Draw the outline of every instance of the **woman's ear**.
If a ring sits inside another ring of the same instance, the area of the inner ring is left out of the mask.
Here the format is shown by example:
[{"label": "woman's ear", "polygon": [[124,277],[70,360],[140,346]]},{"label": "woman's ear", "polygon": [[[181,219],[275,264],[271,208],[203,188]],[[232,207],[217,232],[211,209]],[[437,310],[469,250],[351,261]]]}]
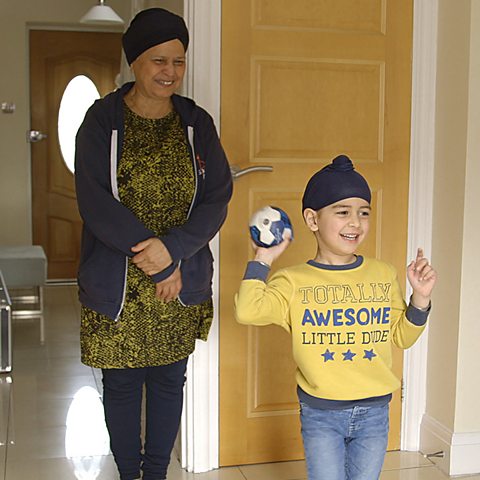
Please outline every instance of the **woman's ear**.
[{"label": "woman's ear", "polygon": [[310,208],[306,208],[303,212],[303,214],[304,220],[308,228],[313,232],[314,232],[318,231],[317,218],[317,212],[314,210]]}]

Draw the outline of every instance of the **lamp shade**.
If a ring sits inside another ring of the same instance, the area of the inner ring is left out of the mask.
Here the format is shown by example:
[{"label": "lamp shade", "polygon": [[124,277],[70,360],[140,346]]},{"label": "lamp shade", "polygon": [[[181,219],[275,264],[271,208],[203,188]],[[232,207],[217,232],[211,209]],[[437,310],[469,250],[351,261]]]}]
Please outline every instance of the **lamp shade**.
[{"label": "lamp shade", "polygon": [[92,24],[123,24],[124,22],[122,18],[116,14],[116,12],[110,7],[104,4],[104,0],[100,0],[99,4],[92,7],[80,20],[81,23]]}]

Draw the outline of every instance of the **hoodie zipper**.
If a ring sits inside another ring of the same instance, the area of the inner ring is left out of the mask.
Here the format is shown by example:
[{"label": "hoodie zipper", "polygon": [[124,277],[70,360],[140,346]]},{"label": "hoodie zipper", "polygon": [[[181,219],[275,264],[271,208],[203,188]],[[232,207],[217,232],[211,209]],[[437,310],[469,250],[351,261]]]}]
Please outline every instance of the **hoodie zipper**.
[{"label": "hoodie zipper", "polygon": [[[188,126],[187,131],[188,141],[190,145],[192,155],[194,175],[195,177],[195,186],[194,193],[191,204],[189,210],[187,214],[187,221],[190,216],[193,208],[193,207],[198,190],[198,174],[197,170],[196,157],[194,143],[194,130],[192,126]],[[181,300],[180,295],[177,297],[179,302],[183,307],[187,305]],[[182,261],[180,259],[178,266],[179,270],[180,269]]]},{"label": "hoodie zipper", "polygon": [[[110,153],[110,177],[112,189],[112,194],[116,200],[120,201],[118,189],[117,174],[117,167],[118,159],[117,161],[118,149],[118,130],[112,130],[111,138]],[[119,319],[125,302],[126,288],[127,277],[128,263],[128,258],[126,255],[125,260],[125,265],[123,287],[122,296],[122,300],[119,309],[115,318],[116,323]]]}]

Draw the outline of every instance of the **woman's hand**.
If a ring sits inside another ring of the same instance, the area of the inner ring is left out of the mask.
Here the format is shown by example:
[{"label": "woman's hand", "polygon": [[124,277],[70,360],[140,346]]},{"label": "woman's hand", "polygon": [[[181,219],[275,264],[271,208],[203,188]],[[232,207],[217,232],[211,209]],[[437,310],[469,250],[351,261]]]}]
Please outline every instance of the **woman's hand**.
[{"label": "woman's hand", "polygon": [[270,267],[274,261],[287,249],[290,244],[291,240],[291,234],[288,230],[284,235],[283,241],[277,245],[267,248],[260,247],[252,241],[253,248],[255,252],[255,256],[254,260],[262,262],[268,264]]},{"label": "woman's hand", "polygon": [[437,279],[437,274],[424,256],[423,249],[419,248],[418,247],[416,259],[409,264],[407,268],[407,275],[409,282],[413,289],[412,302],[415,307],[423,309],[429,306],[432,291]]},{"label": "woman's hand", "polygon": [[156,284],[156,293],[155,295],[157,299],[162,300],[167,303],[177,298],[182,288],[182,283],[180,269],[177,267],[171,276]]},{"label": "woman's hand", "polygon": [[133,263],[143,271],[146,275],[153,275],[160,272],[172,264],[173,261],[167,249],[161,240],[156,237],[152,237],[144,241],[140,242],[131,248],[132,252],[137,254],[132,258]]}]

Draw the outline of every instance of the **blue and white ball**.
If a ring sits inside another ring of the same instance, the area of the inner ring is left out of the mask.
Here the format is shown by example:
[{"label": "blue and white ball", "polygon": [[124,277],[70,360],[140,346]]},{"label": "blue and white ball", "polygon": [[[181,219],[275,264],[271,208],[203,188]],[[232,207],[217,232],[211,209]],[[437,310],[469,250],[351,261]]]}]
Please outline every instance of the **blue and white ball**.
[{"label": "blue and white ball", "polygon": [[255,244],[261,247],[268,248],[276,245],[282,242],[288,230],[293,238],[293,230],[291,222],[287,214],[281,208],[270,206],[265,206],[253,214],[249,223],[250,233],[251,237]]}]

